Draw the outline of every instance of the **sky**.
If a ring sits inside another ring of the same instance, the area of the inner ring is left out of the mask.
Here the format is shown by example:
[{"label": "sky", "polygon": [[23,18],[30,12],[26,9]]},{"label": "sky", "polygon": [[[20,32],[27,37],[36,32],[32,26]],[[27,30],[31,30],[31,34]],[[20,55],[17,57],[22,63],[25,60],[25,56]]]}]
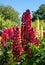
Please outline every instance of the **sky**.
[{"label": "sky", "polygon": [[17,11],[19,12],[19,16],[21,17],[23,13],[23,11],[24,13],[26,9],[29,9],[31,12],[32,14],[32,11],[36,11],[39,7],[41,4],[45,4],[45,0],[0,0],[0,5],[11,6]]}]

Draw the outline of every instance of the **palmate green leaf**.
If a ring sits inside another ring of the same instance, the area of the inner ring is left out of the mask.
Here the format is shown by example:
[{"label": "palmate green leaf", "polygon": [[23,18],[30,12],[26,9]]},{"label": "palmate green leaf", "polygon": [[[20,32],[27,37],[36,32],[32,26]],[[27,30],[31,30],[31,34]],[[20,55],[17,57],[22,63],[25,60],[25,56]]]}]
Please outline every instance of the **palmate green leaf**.
[{"label": "palmate green leaf", "polygon": [[18,65],[17,62],[10,62],[10,65]]},{"label": "palmate green leaf", "polygon": [[[35,53],[40,52],[39,47],[40,46],[35,47],[37,46],[33,45],[29,48],[31,48],[34,53]],[[35,51],[36,52],[34,52],[34,51]]]},{"label": "palmate green leaf", "polygon": [[39,63],[40,61],[39,57],[38,59],[37,57],[36,62]]},{"label": "palmate green leaf", "polygon": [[5,52],[4,46],[3,48],[2,46],[0,47],[2,52]]},{"label": "palmate green leaf", "polygon": [[41,55],[40,59],[41,59],[45,58],[45,53],[44,51]]},{"label": "palmate green leaf", "polygon": [[25,62],[23,62],[22,65],[27,65],[27,63]]},{"label": "palmate green leaf", "polygon": [[12,51],[9,51],[6,53],[11,54]]},{"label": "palmate green leaf", "polygon": [[[28,61],[28,59],[25,59],[22,64],[23,65],[27,65]],[[21,64],[20,63],[20,65],[21,65]],[[28,65],[29,65],[29,64],[28,63]]]},{"label": "palmate green leaf", "polygon": [[33,64],[34,65],[36,65],[35,61]]}]

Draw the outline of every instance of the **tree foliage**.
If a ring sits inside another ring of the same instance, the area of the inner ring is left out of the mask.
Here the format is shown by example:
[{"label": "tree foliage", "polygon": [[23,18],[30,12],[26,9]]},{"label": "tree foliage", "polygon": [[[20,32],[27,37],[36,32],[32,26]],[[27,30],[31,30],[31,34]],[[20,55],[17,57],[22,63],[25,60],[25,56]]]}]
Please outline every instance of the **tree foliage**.
[{"label": "tree foliage", "polygon": [[2,18],[1,17],[0,15],[0,29],[3,29],[5,26],[7,28],[12,27],[18,25],[18,26],[20,25],[16,22],[12,21],[8,19],[6,21]]},{"label": "tree foliage", "polygon": [[[20,24],[19,20],[20,22],[19,17],[19,13],[11,7],[9,6],[0,6],[0,15],[2,19],[3,17],[3,20],[7,22],[6,20],[10,20],[11,20],[13,24],[14,22],[18,24],[19,26]],[[9,22],[10,22],[11,21],[9,21]],[[1,23],[0,22],[0,24],[1,24]]]},{"label": "tree foliage", "polygon": [[32,20],[35,20],[37,17],[38,16],[40,20],[45,20],[45,4],[41,4],[43,5],[40,5],[39,9],[34,12],[33,11],[33,16]]}]

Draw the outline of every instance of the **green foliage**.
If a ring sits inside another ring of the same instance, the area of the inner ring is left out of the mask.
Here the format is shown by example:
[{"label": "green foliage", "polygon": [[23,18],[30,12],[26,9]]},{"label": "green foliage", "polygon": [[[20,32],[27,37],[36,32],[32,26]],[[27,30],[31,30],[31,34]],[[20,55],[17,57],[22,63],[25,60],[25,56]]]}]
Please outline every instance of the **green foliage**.
[{"label": "green foliage", "polygon": [[7,21],[3,21],[2,25],[3,27],[7,27],[8,28],[13,26],[18,25],[17,23],[13,21],[13,22],[10,20],[5,20]]},{"label": "green foliage", "polygon": [[31,55],[30,56],[32,57],[28,58],[24,58],[26,59],[22,62],[22,65],[45,65],[45,38],[41,39],[43,40],[39,40],[40,46],[37,46],[37,47],[33,45],[31,46],[30,47],[31,51]]},{"label": "green foliage", "polygon": [[0,28],[1,30],[3,26],[8,27],[16,25],[20,26],[20,24],[19,13],[11,7],[7,6],[0,6]]},{"label": "green foliage", "polygon": [[0,14],[0,29],[2,29],[2,19]]},{"label": "green foliage", "polygon": [[3,18],[4,16],[4,20],[9,19],[13,21],[18,22],[19,20],[19,15],[18,17],[19,13],[11,7],[9,6],[0,6],[0,16],[1,14]]},{"label": "green foliage", "polygon": [[[0,47],[1,48],[3,53],[0,57],[1,60],[0,63],[2,62],[3,64],[4,65],[45,65],[45,39],[44,37],[41,41],[40,39],[38,40],[40,44],[41,45],[37,46],[31,45],[30,48],[31,51],[30,58],[25,57],[25,54],[23,52],[21,56],[21,61],[19,62],[13,61],[12,56],[12,54],[11,47],[12,49],[11,44],[11,40],[7,42],[8,46],[7,48],[1,47],[3,48]],[[4,53],[5,53],[5,54],[4,55]],[[19,63],[20,64],[18,64],[18,63]]]},{"label": "green foliage", "polygon": [[12,55],[11,47],[12,49],[11,44],[11,40],[7,42],[7,47],[0,46],[0,48],[2,52],[2,54],[0,56],[0,61],[1,65],[6,65],[10,64],[10,60]]},{"label": "green foliage", "polygon": [[10,19],[4,20],[4,18],[1,18],[1,15],[0,17],[0,29],[3,29],[5,27],[9,28],[10,27],[16,26],[16,25],[20,26],[21,25],[16,22],[9,20]]},{"label": "green foliage", "polygon": [[39,9],[34,12],[33,11],[33,16],[32,20],[36,20],[37,16],[38,16],[40,20],[45,20],[45,4],[41,4],[43,5],[40,5]]}]

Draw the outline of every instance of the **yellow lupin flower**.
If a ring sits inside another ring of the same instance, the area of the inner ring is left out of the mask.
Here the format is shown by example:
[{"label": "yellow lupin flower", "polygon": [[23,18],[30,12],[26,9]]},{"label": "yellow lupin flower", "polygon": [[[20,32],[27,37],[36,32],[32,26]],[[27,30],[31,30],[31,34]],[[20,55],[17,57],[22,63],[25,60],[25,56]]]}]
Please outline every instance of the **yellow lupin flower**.
[{"label": "yellow lupin flower", "polygon": [[43,37],[43,26],[41,24],[40,35],[41,40]]},{"label": "yellow lupin flower", "polygon": [[39,19],[37,19],[36,22],[36,37],[39,38],[40,36],[39,24]]}]

